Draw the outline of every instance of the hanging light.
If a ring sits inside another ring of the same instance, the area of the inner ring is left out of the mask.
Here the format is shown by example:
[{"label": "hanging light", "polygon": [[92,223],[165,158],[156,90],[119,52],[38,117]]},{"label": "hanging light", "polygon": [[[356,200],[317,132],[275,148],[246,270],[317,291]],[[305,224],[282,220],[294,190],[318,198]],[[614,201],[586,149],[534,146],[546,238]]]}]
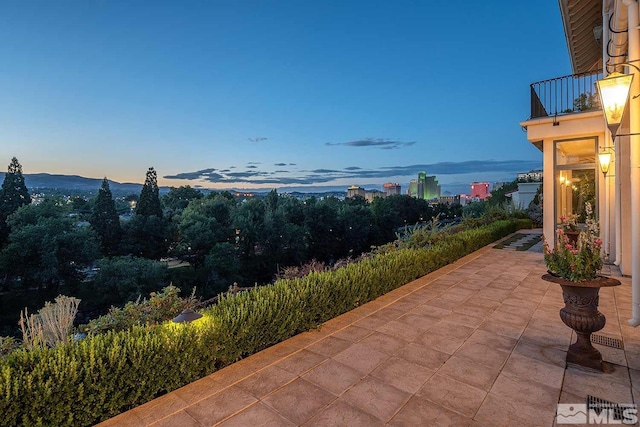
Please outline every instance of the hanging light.
[{"label": "hanging light", "polygon": [[187,308],[188,309],[183,310],[178,316],[171,320],[175,323],[189,323],[195,320],[199,319],[203,317],[203,315],[191,309]]},{"label": "hanging light", "polygon": [[608,172],[610,166],[611,160],[612,155],[610,151],[606,150],[598,154],[600,168],[605,177]]},{"label": "hanging light", "polygon": [[622,119],[627,103],[630,87],[633,80],[633,74],[624,74],[617,72],[613,72],[603,79],[596,82],[607,125],[611,132],[613,138],[615,138],[617,131]]}]

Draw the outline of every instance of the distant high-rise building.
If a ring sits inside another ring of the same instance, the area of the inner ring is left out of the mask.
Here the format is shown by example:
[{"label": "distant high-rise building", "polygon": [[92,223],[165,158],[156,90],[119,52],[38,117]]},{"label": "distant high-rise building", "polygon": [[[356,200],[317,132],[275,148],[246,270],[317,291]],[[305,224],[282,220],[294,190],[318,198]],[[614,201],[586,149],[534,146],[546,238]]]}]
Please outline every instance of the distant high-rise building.
[{"label": "distant high-rise building", "polygon": [[407,195],[416,198],[418,197],[418,182],[416,179],[412,179],[409,184],[409,188],[407,191]]},{"label": "distant high-rise building", "polygon": [[426,178],[424,198],[428,200],[437,199],[441,196],[441,188],[435,176],[427,176]]},{"label": "distant high-rise building", "polygon": [[412,197],[429,200],[440,198],[441,188],[435,176],[427,176],[425,171],[423,171],[418,173],[418,180],[411,180],[407,194]]},{"label": "distant high-rise building", "polygon": [[373,202],[373,199],[379,197],[386,197],[386,194],[378,190],[371,190],[365,192],[365,200],[370,203]]},{"label": "distant high-rise building", "polygon": [[383,191],[387,197],[388,196],[397,194],[401,194],[401,187],[399,183],[395,183],[395,184],[388,182],[390,183],[387,183],[383,184]]},{"label": "distant high-rise building", "polygon": [[360,196],[364,198],[365,196],[365,190],[357,185],[353,185],[348,188],[347,195],[348,198],[352,198],[356,196]]},{"label": "distant high-rise building", "polygon": [[490,184],[487,182],[472,182],[470,185],[470,197],[485,200],[490,196]]}]

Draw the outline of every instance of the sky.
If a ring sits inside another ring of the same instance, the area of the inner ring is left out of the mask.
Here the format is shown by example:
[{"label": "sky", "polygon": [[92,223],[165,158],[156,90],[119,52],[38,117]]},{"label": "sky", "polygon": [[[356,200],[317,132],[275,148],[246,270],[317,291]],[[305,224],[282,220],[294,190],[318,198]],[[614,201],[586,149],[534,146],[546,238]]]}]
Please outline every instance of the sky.
[{"label": "sky", "polygon": [[437,177],[444,190],[466,188],[471,181],[512,181],[517,173],[542,167],[542,153],[529,143],[519,124],[529,116],[529,83],[572,73],[557,1],[515,2],[511,0],[439,2],[431,1],[319,1],[186,1],[29,1],[7,0],[0,5],[0,166],[16,155],[26,173],[68,174],[126,182],[143,182],[148,167],[157,169],[160,185],[218,188],[325,188],[358,185],[373,189],[390,180],[405,185],[422,170]]}]

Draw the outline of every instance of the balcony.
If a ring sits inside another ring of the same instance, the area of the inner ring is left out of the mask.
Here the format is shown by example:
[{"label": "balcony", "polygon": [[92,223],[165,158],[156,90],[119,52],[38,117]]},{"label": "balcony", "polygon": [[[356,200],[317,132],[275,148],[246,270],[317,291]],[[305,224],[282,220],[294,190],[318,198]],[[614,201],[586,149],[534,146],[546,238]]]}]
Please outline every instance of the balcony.
[{"label": "balcony", "polygon": [[558,116],[589,111],[601,110],[595,82],[604,76],[600,71],[596,73],[587,73],[570,75],[546,80],[533,83],[530,86],[531,100],[531,110],[529,119]]}]

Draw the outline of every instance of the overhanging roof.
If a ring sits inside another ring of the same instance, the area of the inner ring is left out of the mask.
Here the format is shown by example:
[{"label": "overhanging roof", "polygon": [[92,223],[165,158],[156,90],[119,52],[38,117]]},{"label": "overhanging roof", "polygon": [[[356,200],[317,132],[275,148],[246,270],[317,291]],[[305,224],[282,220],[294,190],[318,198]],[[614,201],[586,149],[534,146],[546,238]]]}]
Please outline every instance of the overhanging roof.
[{"label": "overhanging roof", "polygon": [[601,41],[597,41],[594,32],[594,28],[598,27],[602,28],[603,23],[602,18],[602,0],[559,0],[559,4],[561,12],[566,39],[573,71],[576,74],[594,71],[602,68],[602,50]]}]

